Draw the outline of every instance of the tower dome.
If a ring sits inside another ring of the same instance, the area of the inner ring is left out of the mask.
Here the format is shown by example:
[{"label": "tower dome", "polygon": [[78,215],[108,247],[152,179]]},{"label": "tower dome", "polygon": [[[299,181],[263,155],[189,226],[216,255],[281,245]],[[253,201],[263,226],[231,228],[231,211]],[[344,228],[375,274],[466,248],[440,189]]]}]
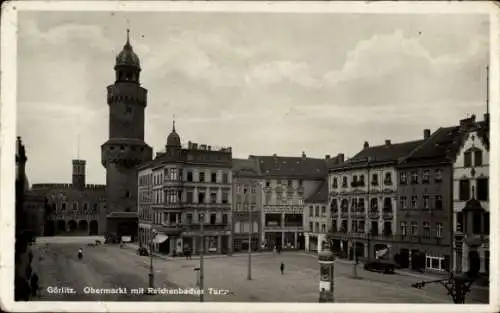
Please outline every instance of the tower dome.
[{"label": "tower dome", "polygon": [[176,134],[175,125],[175,121],[173,121],[173,126],[172,131],[167,138],[167,141],[166,146],[169,147],[181,147],[181,142],[180,137],[177,132]]},{"label": "tower dome", "polygon": [[129,31],[127,28],[127,40],[121,52],[117,55],[116,60],[116,66],[132,66],[140,69],[140,62],[139,58],[135,52],[134,52],[129,39]]}]

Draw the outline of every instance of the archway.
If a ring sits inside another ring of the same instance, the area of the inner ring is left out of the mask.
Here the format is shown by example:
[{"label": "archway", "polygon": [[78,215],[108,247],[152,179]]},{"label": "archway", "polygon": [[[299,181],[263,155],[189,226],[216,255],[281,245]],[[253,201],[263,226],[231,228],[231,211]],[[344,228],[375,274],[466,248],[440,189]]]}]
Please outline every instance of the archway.
[{"label": "archway", "polygon": [[480,270],[480,258],[479,253],[475,250],[471,250],[468,255],[469,265],[469,270],[471,273],[475,273],[478,274]]},{"label": "archway", "polygon": [[89,234],[92,235],[97,235],[98,233],[98,222],[95,220],[91,220],[89,224]]},{"label": "archway", "polygon": [[51,236],[55,235],[55,221],[51,220],[47,220],[45,223],[44,230],[44,236]]},{"label": "archway", "polygon": [[57,233],[62,233],[66,232],[66,222],[63,220],[58,220],[57,223]]},{"label": "archway", "polygon": [[81,232],[85,232],[87,235],[88,231],[88,224],[86,220],[81,220],[80,222],[79,220],[78,226],[78,230]]},{"label": "archway", "polygon": [[74,232],[76,231],[78,226],[76,221],[75,220],[71,220],[68,222],[68,226],[69,232]]}]

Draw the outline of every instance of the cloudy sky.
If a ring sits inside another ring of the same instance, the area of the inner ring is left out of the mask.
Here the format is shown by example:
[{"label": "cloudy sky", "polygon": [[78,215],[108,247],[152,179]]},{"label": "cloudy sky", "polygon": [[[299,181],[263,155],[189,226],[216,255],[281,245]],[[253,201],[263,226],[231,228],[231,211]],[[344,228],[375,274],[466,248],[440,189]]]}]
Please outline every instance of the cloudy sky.
[{"label": "cloudy sky", "polygon": [[[348,157],[358,152],[366,140],[372,145],[382,144],[386,138],[396,142],[421,138],[423,129],[453,125],[472,112],[481,117],[485,110],[485,69],[489,55],[489,30],[488,15],[411,15],[203,13],[147,13],[20,12],[18,40],[18,132],[26,144],[29,155],[28,174],[31,183],[71,181],[71,160],[78,156],[87,160],[87,183],[105,183],[105,171],[101,164],[100,147],[108,138],[108,107],[106,103],[106,86],[114,82],[114,58],[124,45],[127,25],[131,28],[131,41],[142,62],[141,84],[150,91],[146,113],[146,141],[157,151],[163,149],[175,113],[177,130],[185,144],[189,141],[233,147],[234,156],[246,158],[249,154],[299,156],[304,150],[308,156],[321,157],[342,152]],[[77,150],[77,137],[81,144]]]}]

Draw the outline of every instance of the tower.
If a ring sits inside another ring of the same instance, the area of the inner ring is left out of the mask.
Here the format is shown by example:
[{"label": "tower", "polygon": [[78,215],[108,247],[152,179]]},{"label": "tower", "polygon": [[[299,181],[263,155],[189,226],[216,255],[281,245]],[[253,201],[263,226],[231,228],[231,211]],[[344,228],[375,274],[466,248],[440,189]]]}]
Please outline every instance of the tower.
[{"label": "tower", "polygon": [[[136,166],[144,162],[152,159],[152,149],[144,141],[144,132],[145,110],[147,103],[147,89],[140,86],[140,62],[130,43],[129,30],[127,30],[127,39],[122,51],[116,56],[115,71],[115,82],[107,87],[107,101],[109,108],[109,139],[101,147],[102,164],[106,169],[106,210],[102,213],[106,216],[113,212],[137,212],[137,184],[138,180]],[[106,220],[106,232],[114,232]]]},{"label": "tower", "polygon": [[85,178],[85,172],[86,162],[85,160],[81,160],[75,159],[76,160],[72,160],[73,169],[72,170],[72,186],[81,190],[85,188],[86,183]]}]

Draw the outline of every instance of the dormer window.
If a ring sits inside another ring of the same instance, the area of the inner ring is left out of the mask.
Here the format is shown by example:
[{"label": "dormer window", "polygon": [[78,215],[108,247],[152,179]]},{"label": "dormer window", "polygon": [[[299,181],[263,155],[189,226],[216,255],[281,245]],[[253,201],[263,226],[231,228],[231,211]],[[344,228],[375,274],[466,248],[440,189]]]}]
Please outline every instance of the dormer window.
[{"label": "dormer window", "polygon": [[423,173],[422,183],[429,183],[430,175],[429,170],[424,170]]},{"label": "dormer window", "polygon": [[401,172],[400,175],[400,183],[403,184],[407,184],[407,173],[405,172]]},{"label": "dormer window", "polygon": [[336,177],[334,177],[332,183],[332,188],[337,188],[338,186],[338,182]]},{"label": "dormer window", "polygon": [[386,185],[392,185],[392,176],[390,172],[386,172],[385,174],[384,183]]},{"label": "dormer window", "polygon": [[412,184],[418,184],[418,179],[419,177],[418,172],[414,171],[416,172],[412,172],[412,176],[411,181]]},{"label": "dormer window", "polygon": [[442,181],[442,171],[440,169],[436,169],[435,172],[435,181],[438,182]]}]

